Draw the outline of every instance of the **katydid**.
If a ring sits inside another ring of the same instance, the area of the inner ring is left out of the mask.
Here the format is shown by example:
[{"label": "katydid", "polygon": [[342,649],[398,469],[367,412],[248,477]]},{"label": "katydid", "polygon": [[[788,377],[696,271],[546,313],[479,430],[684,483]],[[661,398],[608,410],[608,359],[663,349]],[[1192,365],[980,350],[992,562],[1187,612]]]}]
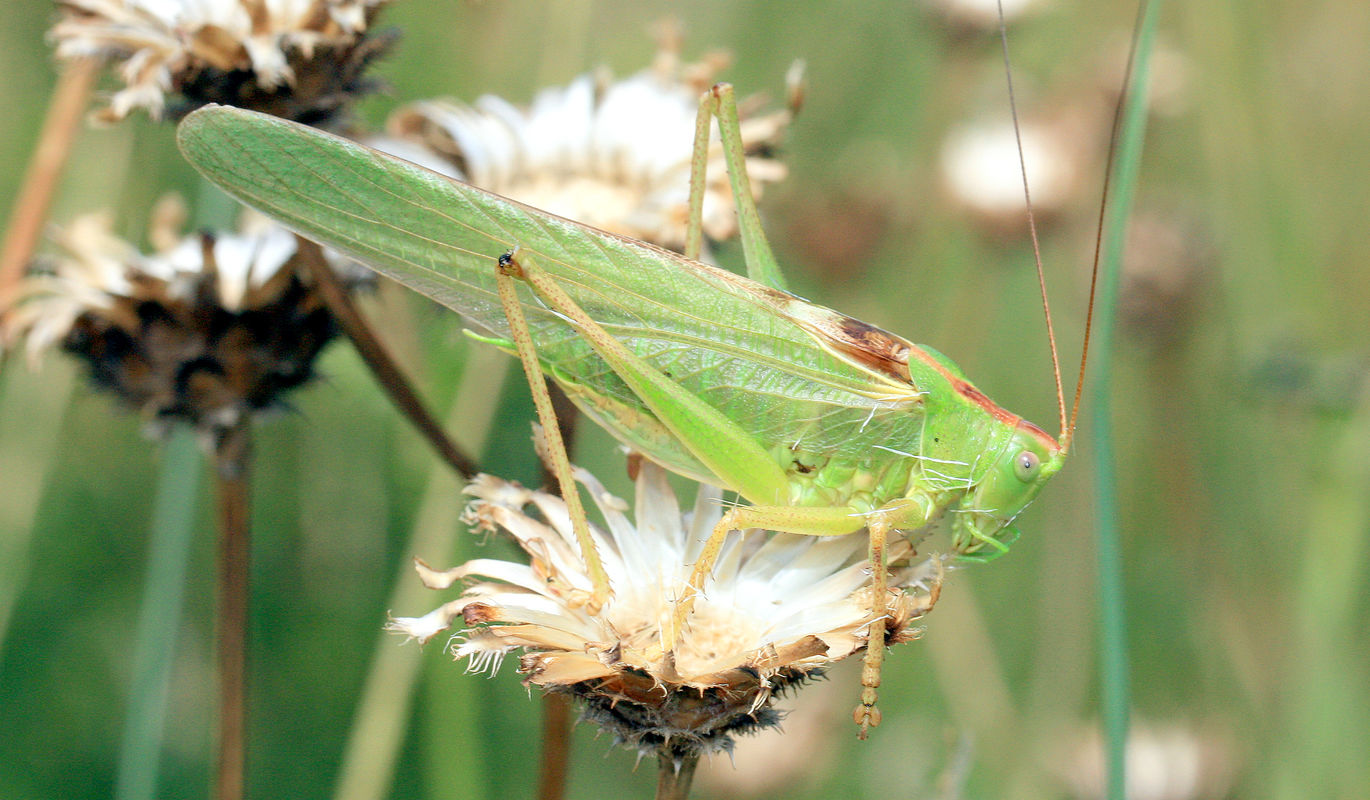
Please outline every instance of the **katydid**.
[{"label": "katydid", "polygon": [[[669,651],[728,532],[749,528],[822,537],[869,532],[875,609],[856,717],[862,732],[880,721],[874,704],[884,646],[885,544],[891,533],[917,531],[950,512],[954,549],[964,559],[987,560],[1005,552],[1018,534],[1012,523],[1065,461],[1075,422],[1067,416],[1057,368],[1062,433],[1058,439],[992,402],[942,354],[783,291],[747,185],[730,86],[718,85],[701,101],[687,253],[699,254],[699,201],[711,118],[718,118],[742,227],[749,279],[646,244],[583,226],[452,180],[329,134],[247,111],[209,107],[187,116],[178,133],[182,153],[206,176],[245,203],[462,313],[487,342],[519,353],[535,386],[539,371],[555,379],[583,411],[634,450],[680,474],[736,492],[750,504],[731,508],[712,533],[661,643]],[[581,552],[592,566],[596,558],[585,536]]]}]

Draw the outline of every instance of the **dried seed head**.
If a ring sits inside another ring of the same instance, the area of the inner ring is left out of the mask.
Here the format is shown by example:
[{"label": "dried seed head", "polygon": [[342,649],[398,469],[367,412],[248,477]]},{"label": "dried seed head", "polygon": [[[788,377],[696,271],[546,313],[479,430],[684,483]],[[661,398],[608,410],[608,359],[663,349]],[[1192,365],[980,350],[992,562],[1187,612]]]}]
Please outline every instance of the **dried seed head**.
[{"label": "dried seed head", "polygon": [[372,20],[387,0],[58,0],[63,16],[51,31],[59,58],[96,57],[115,64],[125,86],[97,116],[103,121],[118,121],[139,107],[159,118],[168,106],[167,94],[179,97],[170,107],[175,118],[208,103],[223,103],[319,126],[335,123],[353,99],[377,87],[362,76],[367,66],[387,49],[395,37],[370,33]]},{"label": "dried seed head", "polygon": [[[182,215],[164,210],[150,239],[170,247],[148,256],[110,232],[110,214],[93,214],[78,219],[56,236],[64,254],[24,280],[15,304],[0,321],[0,345],[8,347],[24,336],[31,361],[56,343],[88,363],[95,385],[118,395],[159,427],[172,420],[189,421],[214,443],[245,414],[279,405],[283,393],[311,378],[314,358],[335,334],[334,321],[310,286],[301,279],[295,263],[302,255],[292,234],[271,226],[246,234],[200,234],[178,239],[166,229]],[[365,280],[365,272],[349,264],[347,282]]]},{"label": "dried seed head", "polygon": [[[653,66],[619,82],[602,72],[583,75],[564,87],[541,90],[528,108],[519,108],[496,96],[483,96],[470,105],[447,99],[421,101],[398,110],[388,121],[388,137],[370,142],[373,146],[481,187],[583,223],[678,250],[683,248],[688,212],[689,179],[696,114],[700,97],[728,60],[716,54],[697,64],[680,64],[674,38],[666,35]],[[758,97],[740,102],[748,169],[755,194],[784,177],[787,169],[772,154],[793,116],[789,108],[762,113]],[[737,226],[731,193],[715,128],[704,207],[704,233],[717,241],[737,235]],[[797,77],[791,76],[790,96],[798,103]]]},{"label": "dried seed head", "polygon": [[[638,471],[635,522],[624,515],[625,505],[582,469],[575,476],[597,503],[608,527],[592,531],[611,584],[611,598],[597,611],[586,604],[591,588],[562,499],[483,475],[466,489],[475,499],[467,513],[478,529],[508,531],[532,558],[528,566],[481,558],[442,573],[417,565],[425,584],[438,590],[466,581],[463,595],[423,617],[394,619],[389,628],[425,642],[458,621],[465,625],[450,647],[473,671],[494,670],[509,652],[523,651],[518,666],[527,683],[582,699],[585,717],[613,733],[625,745],[645,753],[687,756],[730,749],[734,735],[778,722],[772,699],[833,663],[864,649],[873,615],[863,536],[823,538],[747,532],[729,541],[673,652],[662,652],[660,637],[706,537],[723,512],[717,491],[703,488],[692,512],[682,513],[661,467],[643,460]],[[912,563],[912,547],[901,542],[883,610],[888,617],[890,643],[912,640],[922,632],[911,625],[932,607],[941,574],[939,559]],[[540,511],[541,521],[523,511],[530,503]]]}]

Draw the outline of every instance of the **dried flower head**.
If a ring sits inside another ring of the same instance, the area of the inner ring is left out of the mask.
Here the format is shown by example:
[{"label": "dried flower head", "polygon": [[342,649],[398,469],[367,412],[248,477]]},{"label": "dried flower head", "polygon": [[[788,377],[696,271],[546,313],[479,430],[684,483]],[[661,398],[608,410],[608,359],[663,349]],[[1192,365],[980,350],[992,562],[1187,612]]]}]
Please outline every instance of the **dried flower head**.
[{"label": "dried flower head", "polygon": [[[0,345],[11,347],[23,336],[31,361],[56,344],[86,360],[96,385],[116,394],[158,425],[176,419],[190,421],[213,441],[246,413],[278,405],[284,392],[310,379],[315,356],[335,334],[335,322],[311,287],[300,278],[296,260],[317,255],[317,250],[301,250],[294,235],[273,226],[242,234],[198,234],[183,238],[174,233],[183,214],[163,209],[150,237],[161,249],[148,256],[112,233],[110,214],[98,213],[79,218],[56,236],[64,253],[24,280],[15,303],[0,321]],[[365,280],[365,272],[349,263],[349,283]]]},{"label": "dried flower head", "polygon": [[376,88],[362,73],[393,42],[393,36],[370,34],[372,19],[388,0],[58,0],[63,16],[51,31],[59,58],[95,57],[114,63],[126,87],[116,93],[98,118],[117,122],[139,107],[160,118],[167,105],[167,94],[181,99],[171,109],[177,117],[207,103],[220,103],[256,110],[309,124],[323,125],[335,120],[352,99]]},{"label": "dried flower head", "polygon": [[[397,110],[387,123],[389,137],[371,142],[373,146],[502,195],[593,226],[678,250],[683,247],[688,211],[689,176],[698,99],[728,59],[714,55],[697,64],[681,65],[673,40],[668,36],[653,66],[628,78],[614,82],[604,71],[579,76],[567,86],[542,90],[525,110],[489,94],[469,105],[448,99],[422,101]],[[798,71],[791,75],[792,108],[761,113],[759,97],[740,102],[748,169],[755,194],[784,177],[787,169],[773,155],[798,103]],[[703,209],[705,235],[718,241],[735,235],[738,227],[716,130]]]},{"label": "dried flower head", "polygon": [[[562,499],[489,476],[480,476],[465,490],[476,498],[467,514],[480,530],[505,529],[532,558],[529,565],[480,558],[442,573],[417,564],[424,583],[435,590],[468,580],[463,596],[422,617],[393,619],[390,628],[425,642],[460,619],[466,627],[452,641],[451,651],[473,671],[495,670],[507,653],[523,650],[519,668],[527,683],[582,699],[586,718],[604,727],[631,749],[681,758],[730,749],[733,735],[777,723],[771,699],[832,663],[864,649],[873,614],[863,536],[820,538],[749,531],[729,541],[673,652],[662,652],[660,638],[702,545],[723,511],[717,490],[703,488],[692,512],[682,514],[662,468],[643,460],[637,477],[635,524],[624,515],[625,506],[584,469],[575,476],[594,499],[608,527],[592,531],[611,584],[611,598],[597,610],[586,603],[591,588]],[[896,549],[890,592],[883,605],[891,644],[911,640],[922,632],[910,624],[932,608],[940,588],[941,560],[913,561],[912,547],[904,541]],[[537,507],[543,522],[524,513],[529,504]]]}]

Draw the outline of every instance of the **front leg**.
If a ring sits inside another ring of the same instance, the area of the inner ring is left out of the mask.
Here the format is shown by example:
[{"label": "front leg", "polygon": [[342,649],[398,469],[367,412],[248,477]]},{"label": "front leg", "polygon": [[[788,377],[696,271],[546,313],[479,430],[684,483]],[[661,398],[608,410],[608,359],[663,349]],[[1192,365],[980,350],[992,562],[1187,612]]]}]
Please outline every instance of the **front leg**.
[{"label": "front leg", "polygon": [[710,574],[729,532],[755,528],[772,531],[817,536],[834,536],[847,535],[861,530],[865,525],[862,515],[846,507],[742,506],[729,509],[716,524],[695,563],[688,581],[676,603],[672,620],[662,631],[662,647],[665,652],[672,651],[697,598]]},{"label": "front leg", "polygon": [[881,716],[876,703],[885,651],[885,640],[887,617],[885,613],[888,575],[886,561],[887,539],[890,528],[887,517],[877,514],[871,520],[868,526],[870,540],[869,549],[869,559],[872,575],[872,610],[875,616],[870,624],[861,677],[862,690],[859,703],[852,716],[859,727],[858,738],[862,740],[867,739],[869,728],[879,725]]}]

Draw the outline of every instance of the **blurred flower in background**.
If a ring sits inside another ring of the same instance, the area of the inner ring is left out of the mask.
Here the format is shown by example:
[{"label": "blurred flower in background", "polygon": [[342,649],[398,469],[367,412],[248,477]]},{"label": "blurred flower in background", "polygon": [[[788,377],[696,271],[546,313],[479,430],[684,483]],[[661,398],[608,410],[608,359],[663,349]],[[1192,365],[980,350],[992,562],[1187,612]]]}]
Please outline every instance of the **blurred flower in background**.
[{"label": "blurred flower in background", "polygon": [[[1126,749],[1126,797],[1132,800],[1201,800],[1231,796],[1237,764],[1234,749],[1228,737],[1212,731],[1202,732],[1183,722],[1155,723],[1140,722],[1132,726]],[[1097,729],[1087,729],[1063,740],[1062,752],[1052,766],[1072,798],[1090,800],[1107,797],[1102,737]]]},{"label": "blurred flower in background", "polygon": [[171,115],[180,116],[206,103],[220,103],[255,110],[317,126],[335,123],[353,98],[377,88],[361,74],[393,41],[394,36],[369,31],[375,15],[389,0],[59,0],[63,18],[50,31],[60,58],[96,57],[114,64],[126,87],[115,93],[97,118],[117,122],[139,107],[158,118],[167,110],[169,95]]},{"label": "blurred flower in background", "polygon": [[[0,322],[0,344],[11,348],[22,338],[31,361],[56,345],[86,361],[95,384],[141,411],[156,431],[175,419],[190,422],[212,443],[248,413],[281,405],[284,393],[312,377],[314,358],[336,334],[335,323],[297,268],[298,260],[319,253],[301,250],[295,235],[256,218],[242,234],[208,232],[180,237],[184,213],[177,201],[161,203],[149,237],[158,251],[148,256],[111,232],[111,214],[97,213],[78,218],[56,236],[63,255],[42,261],[20,286],[19,297]],[[354,286],[368,279],[369,272],[344,261],[342,282]]]},{"label": "blurred flower in background", "polygon": [[1136,212],[1130,222],[1122,265],[1117,314],[1129,340],[1156,349],[1187,345],[1191,340],[1192,326],[1205,298],[1212,297],[1209,285],[1216,269],[1217,245],[1203,217],[1181,210],[1149,208]]},{"label": "blurred flower in background", "polygon": [[941,157],[942,184],[952,201],[973,214],[978,222],[998,235],[1027,235],[1022,165],[1025,161],[1032,194],[1032,207],[1040,222],[1052,220],[1081,199],[1082,193],[1095,187],[1092,168],[1102,160],[1102,151],[1097,145],[1101,134],[1107,135],[1107,108],[1083,106],[1045,118],[1025,116],[1021,119],[1022,163],[1019,156],[1018,139],[1012,120],[997,113],[994,120],[967,121],[951,129],[944,140]]},{"label": "blurred flower in background", "polygon": [[[527,683],[582,699],[589,718],[635,750],[682,758],[732,749],[732,735],[779,723],[771,700],[827,666],[863,650],[874,614],[864,536],[815,537],[747,532],[728,541],[672,653],[662,653],[661,637],[705,540],[724,510],[717,489],[702,489],[692,511],[683,514],[661,468],[642,459],[636,478],[635,522],[624,516],[626,506],[583,469],[575,475],[596,501],[608,530],[591,529],[611,583],[610,600],[597,611],[586,604],[592,585],[580,558],[565,505],[560,498],[483,475],[466,489],[475,499],[467,513],[480,531],[506,530],[532,558],[529,565],[481,558],[442,573],[417,565],[424,583],[435,590],[470,581],[461,597],[420,618],[395,618],[390,629],[426,642],[460,619],[467,627],[452,640],[451,651],[473,671],[495,671],[506,654],[522,650],[519,668]],[[892,547],[890,588],[880,612],[888,615],[888,642],[901,643],[922,634],[912,623],[932,608],[940,591],[942,568],[939,557],[919,560],[906,540]],[[546,523],[523,512],[529,503],[537,508]]]},{"label": "blurred flower in background", "polygon": [[[1019,132],[1015,131],[1012,117],[1003,109],[1003,89],[997,85],[983,95],[994,98],[969,118],[951,127],[943,140],[940,161],[941,182],[951,201],[972,214],[993,235],[1025,235],[1023,173],[1024,163],[1031,188],[1033,210],[1039,221],[1049,223],[1083,207],[1096,206],[1098,187],[1102,181],[1113,120],[1127,72],[1130,37],[1119,34],[1101,47],[1092,69],[1076,78],[1068,90],[1054,100],[1032,99],[1032,84],[1018,76]],[[1189,104],[1191,67],[1184,52],[1164,42],[1157,44],[1146,95],[1147,114],[1164,119],[1180,115]],[[1019,156],[1019,135],[1022,143],[1022,161]]]},{"label": "blurred flower in background", "polygon": [[[526,109],[486,94],[470,105],[446,98],[417,102],[397,110],[388,121],[388,136],[368,142],[372,146],[524,203],[596,227],[677,250],[683,249],[687,219],[692,146],[699,100],[729,59],[716,53],[695,64],[680,63],[678,39],[669,29],[653,66],[618,82],[604,71],[582,75],[564,87],[543,89]],[[799,70],[789,75],[790,106],[763,112],[764,100],[754,97],[739,102],[748,169],[757,197],[767,185],[783,179],[787,170],[774,154],[791,120],[799,97]],[[715,126],[703,209],[705,235],[717,241],[737,234],[736,214]]]},{"label": "blurred flower in background", "polygon": [[948,23],[967,32],[982,32],[987,29],[997,30],[1000,25],[1002,8],[1002,18],[1005,23],[1010,23],[1033,11],[1039,11],[1050,4],[1047,0],[924,0],[927,6],[945,17]]}]

